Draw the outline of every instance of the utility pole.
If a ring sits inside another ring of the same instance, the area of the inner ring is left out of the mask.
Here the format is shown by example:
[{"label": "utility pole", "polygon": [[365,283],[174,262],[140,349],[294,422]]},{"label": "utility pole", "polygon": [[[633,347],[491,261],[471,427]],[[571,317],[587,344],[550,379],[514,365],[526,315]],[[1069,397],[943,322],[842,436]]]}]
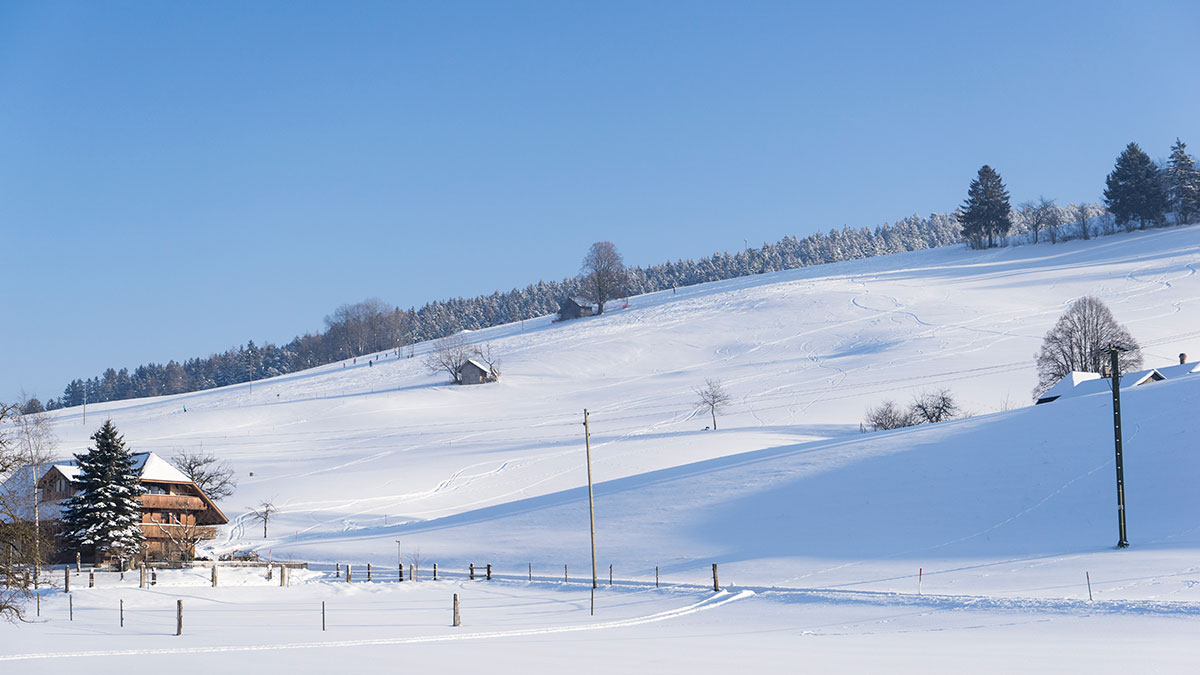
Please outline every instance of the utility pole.
[{"label": "utility pole", "polygon": [[594,615],[594,598],[595,590],[598,586],[597,579],[595,536],[594,501],[590,454],[590,437],[589,414],[586,408],[584,414],[585,438],[588,484],[590,527],[593,582],[591,596],[591,614]]},{"label": "utility pole", "polygon": [[1115,458],[1117,489],[1119,533],[1118,549],[1129,547],[1126,529],[1126,520],[1124,490],[1123,459],[1123,449],[1120,406],[1120,378],[1119,353],[1127,349],[1112,343],[1109,348],[1111,361],[1115,447]]}]

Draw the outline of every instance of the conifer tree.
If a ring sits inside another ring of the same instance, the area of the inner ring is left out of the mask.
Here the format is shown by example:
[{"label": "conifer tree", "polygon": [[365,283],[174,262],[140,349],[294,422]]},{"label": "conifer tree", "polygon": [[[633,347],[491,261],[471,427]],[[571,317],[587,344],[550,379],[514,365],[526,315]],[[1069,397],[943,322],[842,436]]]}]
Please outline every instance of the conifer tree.
[{"label": "conifer tree", "polygon": [[1186,151],[1186,145],[1178,138],[1173,146],[1166,172],[1169,193],[1168,197],[1170,206],[1177,216],[1177,223],[1184,224],[1190,223],[1200,211],[1200,171],[1196,170],[1193,158]]},{"label": "conifer tree", "polygon": [[995,246],[997,239],[1007,234],[1011,227],[1011,210],[1008,193],[998,173],[988,165],[983,165],[969,187],[968,198],[961,208],[958,218],[964,236],[973,248],[989,248]]},{"label": "conifer tree", "polygon": [[1161,172],[1148,155],[1135,143],[1130,143],[1118,158],[1113,172],[1108,175],[1104,195],[1107,208],[1115,215],[1117,225],[1127,224],[1127,230],[1135,219],[1143,230],[1147,222],[1154,224],[1161,224],[1166,208],[1166,199]]},{"label": "conifer tree", "polygon": [[138,497],[143,491],[135,462],[114,425],[109,419],[92,437],[93,445],[86,453],[74,455],[80,471],[78,476],[79,492],[66,502],[63,521],[67,543],[76,551],[101,558],[106,555],[122,560],[130,559],[142,550],[143,534],[139,524],[141,520],[141,509]]}]

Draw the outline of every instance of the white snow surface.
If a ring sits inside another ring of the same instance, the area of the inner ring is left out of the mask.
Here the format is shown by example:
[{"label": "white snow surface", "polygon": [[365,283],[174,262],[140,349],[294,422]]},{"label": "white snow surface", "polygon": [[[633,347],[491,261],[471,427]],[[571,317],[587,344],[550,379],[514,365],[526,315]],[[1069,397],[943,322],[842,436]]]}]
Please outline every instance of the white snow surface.
[{"label": "white snow surface", "polygon": [[[1033,408],[1034,356],[1042,337],[1072,299],[1098,295],[1144,346],[1145,368],[1171,366],[1200,339],[1200,227],[1120,234],[1091,241],[979,251],[951,247],[757,276],[635,297],[627,309],[558,324],[550,317],[465,334],[501,354],[503,379],[494,385],[452,386],[422,368],[422,356],[340,363],[260,382],[177,396],[110,403],[54,413],[63,452],[79,452],[98,423],[110,416],[133,450],[204,449],[236,466],[240,488],[222,507],[233,519],[212,549],[256,549],[266,557],[395,569],[398,545],[407,562],[457,575],[436,584],[343,584],[314,571],[290,589],[203,589],[202,570],[187,591],[168,586],[125,594],[161,614],[154,627],[120,633],[109,617],[66,627],[57,599],[43,609],[58,618],[34,626],[0,627],[0,654],[113,651],[90,662],[101,670],[178,663],[166,649],[207,649],[187,656],[198,668],[285,663],[308,673],[336,668],[349,649],[370,673],[403,658],[426,665],[459,653],[465,665],[509,672],[597,671],[636,665],[666,672],[717,672],[749,664],[770,672],[794,672],[797,660],[820,671],[1119,671],[1140,663],[1182,673],[1196,661],[1200,608],[1200,462],[1194,446],[1200,375],[1186,373],[1122,392],[1130,549],[1118,550],[1111,406],[1106,396],[1071,397]],[[903,403],[922,390],[948,387],[973,417],[891,432],[859,433],[863,411],[889,397]],[[587,615],[590,564],[583,411],[589,409],[600,588],[595,619]],[[313,607],[329,596],[348,601],[355,631],[311,633]],[[165,639],[177,593],[210,609],[196,633]],[[735,399],[713,430],[692,389],[719,377]],[[470,631],[446,628],[450,592],[476,599]],[[77,589],[78,601],[111,615],[114,589]],[[265,498],[280,507],[266,539],[248,509]],[[469,563],[492,563],[502,580],[472,584],[461,576]],[[711,592],[711,563],[718,563],[723,594]],[[70,669],[73,659],[41,660],[36,667]],[[575,664],[579,650],[598,655],[587,668]],[[236,650],[239,645],[271,646],[271,652]],[[653,589],[656,566],[666,588]],[[451,652],[433,638],[456,640]],[[468,631],[497,634],[460,640]]]}]

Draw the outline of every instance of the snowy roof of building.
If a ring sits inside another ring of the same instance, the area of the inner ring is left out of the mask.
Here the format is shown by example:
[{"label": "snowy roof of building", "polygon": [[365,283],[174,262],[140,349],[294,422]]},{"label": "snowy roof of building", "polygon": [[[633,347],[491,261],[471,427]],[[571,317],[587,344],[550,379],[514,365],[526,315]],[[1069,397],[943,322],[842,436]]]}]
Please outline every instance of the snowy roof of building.
[{"label": "snowy roof of building", "polygon": [[1099,379],[1100,375],[1095,373],[1080,371],[1072,371],[1065,376],[1042,395],[1038,400],[1039,402],[1054,400],[1072,391],[1080,384],[1087,381]]},{"label": "snowy roof of building", "polygon": [[473,359],[469,359],[464,363],[463,367],[469,364],[474,366],[484,373],[490,373],[490,368],[484,364],[477,360]]},{"label": "snowy roof of building", "polygon": [[[178,469],[162,458],[152,452],[133,453],[132,457],[135,461],[135,467],[142,481],[178,482],[185,483],[192,481]],[[53,464],[51,468],[57,468],[67,480],[74,482],[78,479],[80,469],[73,460],[66,462]]]},{"label": "snowy roof of building", "polygon": [[[1089,373],[1076,371],[1068,374],[1038,399],[1038,402],[1047,402],[1063,397],[1074,397],[1102,393],[1112,393],[1111,378],[1102,378],[1098,373]],[[1121,375],[1120,387],[1126,389],[1144,384],[1148,382],[1167,379],[1159,370],[1154,368]]]},{"label": "snowy roof of building", "polygon": [[1172,379],[1191,374],[1200,372],[1200,361],[1193,362],[1157,368],[1158,372],[1163,375],[1166,379]]}]

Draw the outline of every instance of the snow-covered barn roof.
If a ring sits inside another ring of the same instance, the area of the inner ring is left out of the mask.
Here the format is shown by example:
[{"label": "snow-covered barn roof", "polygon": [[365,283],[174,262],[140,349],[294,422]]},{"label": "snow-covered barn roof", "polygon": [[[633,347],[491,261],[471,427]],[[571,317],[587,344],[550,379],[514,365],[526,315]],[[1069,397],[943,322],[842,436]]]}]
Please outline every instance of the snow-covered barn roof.
[{"label": "snow-covered barn roof", "polygon": [[1097,373],[1078,371],[1072,371],[1061,379],[1041,396],[1037,402],[1042,403],[1052,401],[1071,392],[1080,384],[1087,381],[1099,379],[1100,375]]},{"label": "snow-covered barn roof", "polygon": [[[1064,397],[1075,397],[1101,393],[1112,393],[1111,378],[1102,378],[1100,374],[1074,371],[1065,376],[1038,399],[1037,403],[1046,403]],[[1121,375],[1120,385],[1123,390],[1150,382],[1168,379],[1159,370],[1154,368]]]},{"label": "snow-covered barn roof", "polygon": [[1200,361],[1193,362],[1157,368],[1158,372],[1163,375],[1166,379],[1174,379],[1183,376],[1200,372]]},{"label": "snow-covered barn roof", "polygon": [[477,368],[484,373],[490,373],[490,368],[477,360],[473,359],[469,359],[464,363],[463,368],[467,365],[472,365]]}]

